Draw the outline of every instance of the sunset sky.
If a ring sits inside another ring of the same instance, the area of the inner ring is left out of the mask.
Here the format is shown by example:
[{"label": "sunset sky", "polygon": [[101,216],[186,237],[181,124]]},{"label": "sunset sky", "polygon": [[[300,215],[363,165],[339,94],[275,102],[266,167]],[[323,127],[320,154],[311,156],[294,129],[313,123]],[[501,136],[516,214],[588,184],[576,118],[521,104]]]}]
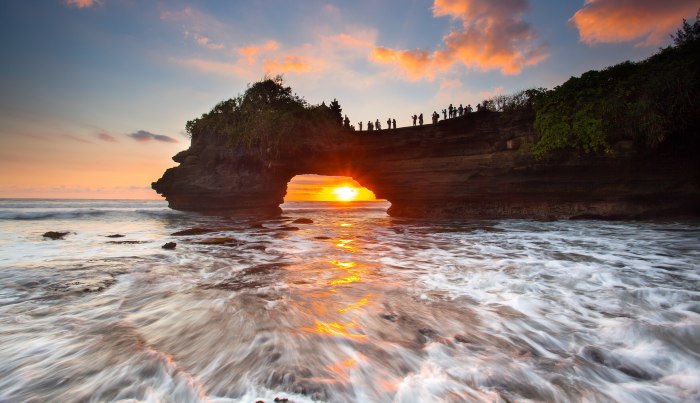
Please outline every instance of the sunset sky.
[{"label": "sunset sky", "polygon": [[[149,187],[167,168],[175,165],[170,156],[189,146],[184,131],[185,122],[211,109],[214,104],[242,92],[247,84],[267,74],[283,73],[288,84],[312,104],[337,98],[352,122],[395,118],[399,126],[409,125],[411,114],[423,112],[426,116],[451,104],[474,104],[494,95],[534,87],[552,87],[575,75],[627,60],[642,60],[670,42],[669,34],[678,28],[683,18],[693,20],[700,6],[697,0],[480,0],[230,1],[43,0],[39,1],[0,1],[0,197],[159,198]],[[327,187],[342,180],[311,176],[301,179],[296,198],[316,184]]]}]

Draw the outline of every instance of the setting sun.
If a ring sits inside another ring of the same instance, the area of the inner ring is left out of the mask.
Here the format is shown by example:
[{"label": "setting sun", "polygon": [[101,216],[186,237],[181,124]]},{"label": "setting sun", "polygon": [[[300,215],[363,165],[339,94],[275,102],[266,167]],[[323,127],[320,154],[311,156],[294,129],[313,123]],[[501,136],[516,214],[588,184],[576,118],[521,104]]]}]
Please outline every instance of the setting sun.
[{"label": "setting sun", "polygon": [[358,194],[358,189],[353,187],[345,186],[339,187],[334,189],[333,192],[339,201],[350,201],[355,200]]}]

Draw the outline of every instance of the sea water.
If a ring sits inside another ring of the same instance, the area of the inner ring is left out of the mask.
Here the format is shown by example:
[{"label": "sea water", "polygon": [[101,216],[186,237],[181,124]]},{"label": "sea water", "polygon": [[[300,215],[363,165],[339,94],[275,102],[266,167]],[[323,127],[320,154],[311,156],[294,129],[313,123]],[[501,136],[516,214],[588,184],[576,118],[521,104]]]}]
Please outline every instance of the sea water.
[{"label": "sea water", "polygon": [[[391,218],[385,213],[388,203],[286,203],[281,219],[223,218],[171,211],[160,201],[1,200],[0,205],[0,402],[49,402],[134,400],[188,402],[267,401],[286,399],[297,402],[627,401],[642,402],[700,401],[700,225],[696,222],[531,221],[525,220],[468,221]],[[41,237],[47,231],[69,231],[62,241]],[[210,232],[192,235],[171,235],[194,227]],[[161,248],[167,242],[177,242],[174,251]],[[313,223],[292,223],[302,217]]]}]

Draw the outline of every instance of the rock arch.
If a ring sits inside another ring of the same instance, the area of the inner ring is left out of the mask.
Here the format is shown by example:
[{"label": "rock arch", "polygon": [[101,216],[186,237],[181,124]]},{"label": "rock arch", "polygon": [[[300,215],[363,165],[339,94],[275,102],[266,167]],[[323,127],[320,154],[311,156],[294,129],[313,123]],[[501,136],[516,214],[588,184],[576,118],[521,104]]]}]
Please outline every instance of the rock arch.
[{"label": "rock arch", "polygon": [[615,144],[616,156],[592,155],[581,156],[562,152],[541,161],[535,160],[523,146],[535,140],[533,112],[499,113],[484,112],[429,125],[371,132],[348,132],[341,142],[314,144],[294,153],[282,154],[273,161],[267,161],[242,148],[223,147],[199,141],[172,158],[181,165],[167,170],[152,187],[166,198],[171,208],[214,214],[279,214],[288,183],[295,175],[310,174],[352,177],[379,197],[392,203],[387,213],[394,216],[443,216],[473,218],[506,218],[642,217],[684,213],[699,214],[700,194],[695,177],[699,169],[690,157],[680,162],[677,157],[638,158],[629,145]]}]

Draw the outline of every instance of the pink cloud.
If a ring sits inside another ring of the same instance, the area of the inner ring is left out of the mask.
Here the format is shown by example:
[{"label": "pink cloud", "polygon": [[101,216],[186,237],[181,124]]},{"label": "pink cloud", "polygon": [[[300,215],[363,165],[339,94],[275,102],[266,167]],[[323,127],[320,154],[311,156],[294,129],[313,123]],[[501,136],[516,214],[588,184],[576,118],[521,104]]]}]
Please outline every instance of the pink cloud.
[{"label": "pink cloud", "polygon": [[225,46],[223,44],[217,43],[212,42],[210,38],[197,33],[190,33],[186,31],[185,33],[185,37],[192,37],[198,45],[214,50],[219,50],[224,49]]},{"label": "pink cloud", "polygon": [[502,74],[519,74],[524,67],[537,64],[548,56],[547,46],[539,41],[535,32],[529,24],[521,18],[527,10],[530,3],[526,0],[434,0],[433,15],[437,17],[448,16],[459,22],[459,27],[443,37],[443,49],[432,52],[421,50],[397,50],[386,48],[376,48],[369,57],[373,60],[382,63],[393,63],[413,79],[425,77],[430,78],[434,77],[436,71],[445,70],[457,63],[479,70],[500,70]]},{"label": "pink cloud", "polygon": [[693,17],[700,7],[699,3],[695,0],[586,0],[585,6],[576,12],[570,21],[579,30],[580,40],[589,45],[593,45],[597,43],[608,43],[638,41],[637,46],[658,46],[668,39],[670,33],[679,27],[683,18]]},{"label": "pink cloud", "polygon": [[101,132],[97,134],[97,138],[100,140],[107,142],[113,142],[111,143],[117,142],[116,138],[108,133],[104,132]]},{"label": "pink cloud", "polygon": [[103,2],[100,0],[65,0],[64,3],[69,6],[73,7],[82,8],[86,8],[91,7],[98,4],[100,4]]}]

